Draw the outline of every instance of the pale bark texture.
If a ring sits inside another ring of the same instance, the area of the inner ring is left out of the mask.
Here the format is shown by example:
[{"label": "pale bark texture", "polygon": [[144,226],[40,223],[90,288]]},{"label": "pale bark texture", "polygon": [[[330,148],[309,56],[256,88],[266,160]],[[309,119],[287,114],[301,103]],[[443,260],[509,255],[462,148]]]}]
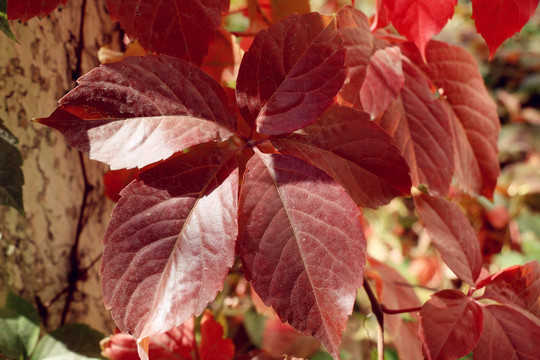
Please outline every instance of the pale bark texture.
[{"label": "pale bark texture", "polygon": [[31,118],[48,116],[55,109],[58,99],[75,86],[75,79],[98,65],[97,56],[98,47],[109,44],[118,49],[121,36],[117,26],[111,22],[104,0],[93,1],[70,0],[66,7],[59,8],[42,20],[34,19],[25,24],[12,22],[13,32],[21,44],[15,43],[0,33],[0,118],[18,139],[24,162],[23,169],[25,180],[23,191],[26,219],[12,209],[0,206],[0,307],[9,288],[37,306],[49,331],[66,322],[83,322],[105,333],[112,331],[114,326],[102,302],[98,273],[102,248],[101,240],[109,220],[112,203],[105,199],[102,176],[107,166],[89,160],[65,144],[62,136],[55,131],[33,122]]}]

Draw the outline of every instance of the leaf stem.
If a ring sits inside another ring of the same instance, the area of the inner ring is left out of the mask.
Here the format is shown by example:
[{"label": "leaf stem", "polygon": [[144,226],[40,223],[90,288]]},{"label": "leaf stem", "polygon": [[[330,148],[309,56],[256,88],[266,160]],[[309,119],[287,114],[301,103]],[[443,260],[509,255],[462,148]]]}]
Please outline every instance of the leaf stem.
[{"label": "leaf stem", "polygon": [[257,33],[256,32],[244,31],[233,31],[229,32],[233,35],[234,35],[237,37],[255,37]]},{"label": "leaf stem", "polygon": [[382,306],[377,299],[366,278],[364,278],[363,286],[367,294],[371,304],[372,310],[376,318],[378,323],[377,332],[377,342],[378,360],[384,360],[384,314],[382,308]]},{"label": "leaf stem", "polygon": [[407,308],[403,309],[390,309],[386,308],[382,303],[381,305],[381,309],[383,313],[390,314],[398,314],[414,312],[420,311],[422,309],[421,305],[420,307]]}]

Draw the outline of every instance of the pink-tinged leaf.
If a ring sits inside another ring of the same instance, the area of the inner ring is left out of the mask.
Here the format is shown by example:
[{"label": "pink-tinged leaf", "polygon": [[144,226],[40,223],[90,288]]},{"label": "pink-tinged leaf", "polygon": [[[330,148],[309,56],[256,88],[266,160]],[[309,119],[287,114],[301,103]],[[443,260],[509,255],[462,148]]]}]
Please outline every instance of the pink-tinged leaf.
[{"label": "pink-tinged leaf", "polygon": [[374,39],[370,29],[369,22],[366,16],[360,11],[349,7],[345,7],[336,14],[338,30],[343,38],[343,45],[347,50],[345,60],[345,65],[349,70],[345,81],[342,88],[339,93],[340,102],[362,110],[359,94],[365,77],[367,67],[374,50]]},{"label": "pink-tinged leaf", "polygon": [[399,33],[414,43],[420,51],[423,56],[424,54],[426,45],[431,38],[440,32],[454,13],[454,9],[457,4],[457,0],[383,0],[387,16]]},{"label": "pink-tinged leaf", "polygon": [[123,332],[129,332],[140,341],[146,337],[165,332],[182,323],[194,315],[199,315],[222,287],[228,268],[232,265],[237,231],[237,197],[238,175],[231,152],[220,149],[196,150],[174,157],[140,174],[138,178],[122,191],[120,200],[113,211],[112,218],[103,240],[105,245],[101,269],[103,297],[106,307],[112,310],[112,317]]},{"label": "pink-tinged leaf", "polygon": [[404,77],[402,69],[401,52],[398,47],[389,47],[375,51],[368,66],[365,79],[360,90],[360,97],[362,108],[374,118],[384,111],[389,105],[395,101],[404,85]]},{"label": "pink-tinged leaf", "polygon": [[498,158],[497,141],[500,128],[500,121],[498,117],[495,104],[487,91],[475,60],[467,51],[459,47],[436,41],[431,41],[426,48],[426,54],[427,65],[421,59],[417,50],[410,45],[405,44],[402,49],[408,56],[416,62],[439,90],[443,99],[447,101],[448,109],[454,131],[454,142],[455,176],[463,189],[473,195],[483,195],[491,199],[500,172]]},{"label": "pink-tinged leaf", "polygon": [[107,163],[114,169],[123,168],[142,167],[170,156],[174,153],[200,143],[225,140],[232,136],[236,125],[236,119],[224,90],[211,78],[195,66],[178,59],[166,56],[147,56],[143,57],[129,57],[120,62],[104,65],[93,70],[78,80],[78,86],[59,101],[60,105],[51,116],[36,121],[61,131],[70,145],[89,154],[91,158]]},{"label": "pink-tinged leaf", "polygon": [[230,0],[148,0],[144,1],[136,0],[107,0],[112,19],[120,22],[121,26],[131,38],[138,39],[142,46],[153,52],[171,55],[199,65],[207,52],[216,30],[221,25],[222,13],[229,9]]},{"label": "pink-tinged leaf", "polygon": [[534,14],[535,10],[538,6],[540,0],[472,0],[473,12],[472,17],[475,21],[476,28],[485,40],[488,45],[490,52],[490,58],[492,58],[500,44],[517,32],[519,32]]},{"label": "pink-tinged leaf", "polygon": [[273,307],[281,319],[288,322],[298,331],[314,336],[320,340],[334,358],[338,360],[341,336],[354,303],[357,289],[362,284],[365,261],[365,243],[359,218],[360,213],[357,207],[340,185],[322,171],[299,159],[282,154],[264,154],[257,151],[247,164],[240,196],[238,249],[246,276],[267,306]]},{"label": "pink-tinged leaf", "polygon": [[457,359],[466,355],[474,349],[482,333],[483,323],[483,315],[482,310],[478,304],[471,298],[456,290],[444,290],[434,294],[424,305],[420,313],[421,318],[419,332],[419,336],[423,343],[423,351],[425,358],[429,360],[436,359],[444,360]]},{"label": "pink-tinged leaf", "polygon": [[521,266],[517,265],[503,270],[482,281],[478,286],[479,287],[486,285],[482,298],[489,298],[505,304],[514,304],[528,311],[540,319],[540,266],[538,261],[531,261]]},{"label": "pink-tinged leaf", "polygon": [[36,16],[40,18],[44,17],[61,5],[65,5],[69,0],[7,0],[7,15],[10,20],[18,20],[25,22]]},{"label": "pink-tinged leaf", "polygon": [[415,205],[420,218],[425,225],[426,230],[433,243],[441,255],[441,257],[451,270],[461,279],[473,286],[480,273],[482,266],[482,260],[479,243],[475,232],[464,213],[460,209],[459,207],[443,198],[417,192],[412,194]]},{"label": "pink-tinged leaf", "polygon": [[322,116],[318,122],[290,135],[286,138],[272,140],[273,145],[281,152],[297,157],[324,171],[343,186],[358,206],[376,208],[387,203],[394,198],[410,193],[411,184],[408,166],[398,150],[393,144],[393,139],[375,123],[370,121],[367,114],[347,107],[331,106]]},{"label": "pink-tinged leaf", "polygon": [[[170,330],[165,333],[150,337],[149,342],[149,350],[148,355],[150,359],[171,360],[192,360],[191,353],[194,349],[195,342],[194,335],[194,319],[191,318],[183,324]],[[104,349],[103,354],[112,360],[140,360],[137,349],[137,344],[135,340],[131,335],[119,333],[110,336],[108,341],[104,345]]]},{"label": "pink-tinged leaf", "polygon": [[255,124],[257,131],[262,134],[273,135],[285,134],[304,127],[316,121],[321,114],[333,103],[334,97],[341,87],[346,75],[346,70],[344,66],[345,54],[341,39],[336,28],[336,20],[331,16],[325,16],[312,13],[304,15],[294,14],[281,20],[266,30],[259,32],[249,50],[244,56],[240,68],[237,81],[237,100],[241,113],[250,124]]},{"label": "pink-tinged leaf", "polygon": [[474,352],[474,360],[481,360],[488,359],[493,360],[537,360],[540,352],[540,321],[535,318],[508,306],[498,305],[487,305],[482,307],[484,319],[483,333]]},{"label": "pink-tinged leaf", "polygon": [[388,16],[385,4],[385,0],[376,0],[376,14],[375,14],[371,28],[373,31],[379,29],[386,27],[390,22],[388,18]]},{"label": "pink-tinged leaf", "polygon": [[[417,308],[422,306],[412,286],[393,268],[372,258],[367,258],[370,266],[366,268],[366,276],[375,282],[379,302],[384,305],[387,309],[395,310]],[[397,349],[400,359],[405,360],[416,360],[422,358],[422,346],[418,336],[418,331],[419,321],[404,320],[400,315],[394,315],[384,314],[384,320],[385,328],[390,334]],[[413,317],[416,318],[416,313],[412,313]]]},{"label": "pink-tinged leaf", "polygon": [[230,360],[234,357],[235,347],[231,339],[223,339],[223,328],[219,323],[215,321],[210,311],[206,311],[202,317],[200,330],[201,332],[201,338],[199,354],[201,360]]},{"label": "pink-tinged leaf", "polygon": [[405,85],[397,101],[388,108],[376,121],[383,129],[393,137],[396,145],[406,160],[411,170],[412,185],[427,184],[431,193],[444,196],[448,191],[454,169],[454,161],[451,125],[449,117],[441,103],[431,91],[428,83],[421,71],[407,59],[403,57],[402,62],[405,78]]}]

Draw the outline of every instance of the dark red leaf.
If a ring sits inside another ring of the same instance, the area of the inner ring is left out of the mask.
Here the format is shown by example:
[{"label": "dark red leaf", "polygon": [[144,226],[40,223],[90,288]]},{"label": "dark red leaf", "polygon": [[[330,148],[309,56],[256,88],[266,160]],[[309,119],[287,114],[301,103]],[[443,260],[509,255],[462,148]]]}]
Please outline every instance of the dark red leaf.
[{"label": "dark red leaf", "polygon": [[482,281],[477,287],[480,288],[486,285],[482,298],[489,298],[505,304],[514,304],[523,308],[539,318],[540,318],[540,264],[536,261],[531,261],[521,266],[517,265],[503,270]]},{"label": "dark red leaf", "polygon": [[236,79],[235,67],[240,61],[240,51],[231,34],[227,31],[223,29],[219,29],[216,33],[214,40],[211,44],[208,53],[205,57],[201,65],[201,69],[211,76],[218,84],[225,84]]},{"label": "dark red leaf", "polygon": [[363,279],[365,242],[358,217],[360,213],[357,207],[340,185],[322,171],[301,160],[286,155],[261,153],[257,150],[256,154],[248,161],[240,197],[238,249],[246,276],[267,306],[272,306],[283,321],[287,321],[297,330],[309,335],[313,335],[322,342],[334,358],[338,359],[341,336],[354,303],[357,290]]},{"label": "dark red leaf", "polygon": [[499,305],[487,305],[482,307],[484,319],[483,333],[474,352],[474,360],[481,360],[488,359],[493,360],[536,360],[540,351],[540,321],[536,318],[527,315],[517,310],[507,306]]},{"label": "dark red leaf", "polygon": [[182,323],[194,315],[199,315],[222,287],[228,268],[232,265],[237,231],[237,192],[238,172],[233,166],[230,152],[222,149],[207,150],[203,152],[194,150],[172,158],[144,172],[121,193],[122,197],[112,213],[112,219],[103,240],[105,245],[101,269],[103,297],[106,307],[112,310],[112,317],[123,332],[129,332],[140,341],[146,337],[165,332]]},{"label": "dark red leaf", "polygon": [[476,29],[484,38],[490,50],[490,58],[492,58],[499,45],[508,38],[514,35],[514,33],[519,32],[534,14],[535,10],[538,6],[540,0],[472,0],[473,12],[472,17],[475,21]]},{"label": "dark red leaf", "polygon": [[105,195],[110,199],[116,203],[120,198],[120,192],[132,181],[137,177],[141,170],[137,169],[120,169],[118,170],[110,170],[104,174],[103,179],[105,187]]},{"label": "dark red leaf", "polygon": [[449,117],[442,105],[431,91],[429,84],[420,70],[407,59],[403,58],[402,64],[405,77],[405,85],[397,101],[392,105],[376,120],[383,129],[393,137],[396,145],[406,160],[411,170],[412,185],[427,184],[431,193],[444,196],[448,191],[454,168],[454,161],[451,125]]},{"label": "dark red leaf", "polygon": [[[407,309],[420,307],[421,304],[412,286],[395,270],[389,266],[372,258],[368,258],[370,266],[366,270],[366,276],[375,282],[379,302],[389,309],[394,310]],[[391,335],[401,360],[416,360],[422,358],[422,347],[418,336],[419,321],[407,321],[398,315],[394,315],[384,314],[384,320],[385,328]],[[411,314],[416,318],[416,313]]]},{"label": "dark red leaf", "polygon": [[478,65],[471,55],[465,50],[459,47],[436,41],[431,41],[426,48],[427,65],[421,59],[418,52],[410,46],[404,45],[403,51],[418,64],[439,90],[442,96],[449,104],[449,112],[454,131],[454,146],[455,174],[456,178],[464,190],[474,195],[483,195],[491,199],[500,172],[498,159],[497,142],[500,126],[500,122],[496,110],[496,105],[486,90],[483,79],[478,69]]},{"label": "dark red leaf", "polygon": [[395,101],[404,85],[404,77],[402,69],[401,52],[398,47],[389,47],[375,51],[368,66],[365,79],[360,90],[360,97],[362,108],[374,118],[384,111],[389,105]]},{"label": "dark red leaf", "polygon": [[61,5],[65,5],[69,0],[7,0],[7,13],[8,19],[13,20],[17,19],[23,22],[25,22],[36,16],[40,18],[44,17]]},{"label": "dark red leaf", "polygon": [[333,17],[311,13],[304,15],[292,15],[279,21],[267,30],[259,32],[249,50],[244,56],[240,68],[237,81],[237,101],[244,118],[251,124],[255,124],[257,131],[262,134],[274,135],[285,134],[304,127],[316,121],[326,108],[333,103],[333,99],[342,85],[346,75],[346,69],[343,65],[345,58],[345,50],[336,28],[336,23]]},{"label": "dark red leaf", "polygon": [[414,202],[418,213],[425,226],[427,232],[433,243],[441,255],[441,257],[451,270],[461,279],[473,286],[480,273],[482,266],[482,259],[479,245],[476,234],[470,223],[465,215],[458,206],[440,197],[436,197],[418,192],[413,194]]},{"label": "dark red leaf", "polygon": [[359,206],[375,208],[388,202],[395,197],[405,195],[410,192],[411,183],[409,175],[409,169],[398,149],[394,147],[392,138],[373,122],[370,121],[367,114],[347,107],[333,106],[326,111],[318,122],[284,139],[273,139],[272,143],[280,152],[295,156],[324,171],[343,186],[352,198]]},{"label": "dark red leaf", "polygon": [[406,37],[415,44],[423,55],[424,55],[426,45],[431,37],[439,33],[453,15],[455,6],[457,5],[457,0],[383,0],[386,13],[389,19],[398,31],[398,32]]},{"label": "dark red leaf", "polygon": [[144,1],[136,0],[107,0],[112,19],[120,22],[121,26],[131,38],[138,39],[142,46],[151,51],[171,55],[199,65],[207,52],[216,30],[221,24],[222,13],[229,9],[230,0],[148,0]]},{"label": "dark red leaf", "polygon": [[129,57],[120,62],[104,65],[93,70],[78,80],[79,85],[60,100],[60,105],[50,117],[36,120],[60,131],[71,146],[89,153],[91,158],[107,163],[114,169],[123,168],[142,167],[170,156],[174,153],[199,143],[224,140],[232,136],[236,125],[236,120],[225,93],[217,83],[197,67],[176,58],[165,56],[147,56],[143,57]]},{"label": "dark red leaf", "polygon": [[231,339],[223,339],[223,327],[217,322],[214,319],[211,312],[207,310],[204,314],[201,321],[201,327],[200,329],[201,333],[200,352],[199,352],[201,360],[229,360],[233,358],[235,350],[234,344]]},{"label": "dark red leaf", "polygon": [[420,323],[419,336],[423,343],[423,352],[426,359],[456,359],[466,355],[472,351],[477,344],[482,332],[483,320],[482,308],[471,298],[456,290],[444,290],[434,294],[424,305],[420,313],[421,318]]},{"label": "dark red leaf", "polygon": [[341,103],[361,109],[361,104],[359,96],[361,87],[365,77],[367,67],[374,49],[374,39],[370,30],[369,22],[366,16],[360,11],[349,7],[345,7],[336,14],[338,30],[342,37],[344,46],[347,50],[345,60],[345,64],[349,70],[347,77],[339,94]]}]

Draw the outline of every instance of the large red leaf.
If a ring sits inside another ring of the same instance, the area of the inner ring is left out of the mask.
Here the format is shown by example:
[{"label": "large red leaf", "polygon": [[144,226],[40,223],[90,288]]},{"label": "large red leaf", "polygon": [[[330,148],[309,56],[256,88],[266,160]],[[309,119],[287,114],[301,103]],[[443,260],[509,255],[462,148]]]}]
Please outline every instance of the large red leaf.
[{"label": "large red leaf", "polygon": [[425,226],[427,232],[435,246],[441,255],[441,257],[451,270],[461,279],[473,286],[480,273],[482,266],[482,260],[479,243],[475,232],[465,215],[458,206],[441,197],[431,196],[419,192],[413,194],[414,202],[418,213]]},{"label": "large red leaf", "polygon": [[274,308],[282,320],[288,322],[297,330],[316,337],[322,342],[334,358],[338,360],[341,336],[355,300],[357,289],[362,284],[365,259],[365,243],[359,218],[360,213],[357,207],[340,185],[323,172],[303,161],[290,156],[278,154],[264,154],[257,151],[247,164],[240,197],[238,249],[246,275],[265,304]]},{"label": "large red leaf", "polygon": [[333,98],[341,87],[346,75],[346,69],[343,65],[345,58],[345,50],[336,28],[335,17],[311,13],[304,15],[293,14],[276,23],[267,30],[259,32],[249,50],[244,56],[240,68],[237,81],[237,102],[244,117],[250,124],[255,124],[257,131],[262,134],[275,135],[288,133],[313,123],[333,102]]},{"label": "large red leaf", "polygon": [[230,108],[226,94],[216,82],[195,66],[178,59],[166,56],[147,56],[143,57],[129,57],[120,62],[104,65],[93,70],[78,80],[78,86],[59,101],[60,105],[50,117],[36,120],[62,132],[69,144],[82,151],[88,152],[91,158],[107,163],[114,169],[123,168],[141,167],[166,158],[176,152],[199,143],[224,140],[232,136],[236,125],[235,113]]},{"label": "large red leaf", "polygon": [[362,110],[359,94],[365,77],[367,67],[374,49],[374,39],[370,30],[369,22],[366,16],[360,11],[349,7],[345,7],[336,14],[338,30],[343,38],[343,44],[347,50],[345,60],[345,64],[349,70],[345,81],[339,94],[341,102]]},{"label": "large red leaf", "polygon": [[387,16],[399,33],[403,35],[415,44],[423,55],[424,55],[426,45],[431,37],[439,33],[453,15],[455,6],[457,5],[457,0],[383,0]]},{"label": "large red leaf", "polygon": [[207,310],[202,317],[200,329],[201,333],[200,350],[199,352],[201,360],[230,360],[234,357],[235,347],[231,339],[223,339],[223,328],[214,318],[211,312]]},{"label": "large red leaf", "polygon": [[514,304],[523,308],[539,318],[540,318],[540,266],[538,261],[531,261],[521,266],[517,265],[503,270],[482,281],[477,287],[482,287],[487,283],[482,298],[489,298],[505,304]]},{"label": "large red leaf", "polygon": [[395,197],[409,194],[411,185],[408,166],[398,150],[393,144],[392,138],[373,122],[370,121],[367,114],[347,107],[333,106],[326,111],[318,122],[283,139],[273,139],[272,143],[280,152],[298,157],[324,171],[343,186],[352,198],[359,206],[375,208],[388,202]]},{"label": "large red leaf", "polygon": [[106,307],[112,310],[112,316],[120,329],[131,334],[140,341],[145,337],[161,333],[181,324],[194,315],[199,315],[222,287],[226,274],[233,261],[237,227],[236,223],[238,174],[232,164],[231,153],[225,150],[214,149],[204,151],[193,151],[172,158],[140,174],[138,178],[122,191],[120,200],[112,213],[112,219],[103,240],[105,245],[101,269],[103,297]]},{"label": "large red leaf", "polygon": [[491,59],[500,44],[515,33],[520,31],[523,27],[533,15],[539,3],[539,0],[472,0],[473,12],[472,17],[475,21],[476,29],[484,38],[490,50],[490,57]]},{"label": "large red leaf", "polygon": [[119,21],[122,27],[130,37],[138,39],[142,46],[151,51],[171,55],[194,63],[198,65],[202,62],[203,57],[208,51],[208,47],[215,34],[215,30],[221,25],[222,12],[227,11],[231,0],[107,0],[111,16],[115,20]]},{"label": "large red leaf", "polygon": [[426,49],[427,64],[421,59],[417,50],[405,44],[402,49],[409,57],[415,61],[438,88],[449,105],[449,112],[454,130],[454,143],[455,177],[464,190],[474,195],[483,195],[491,199],[500,172],[498,159],[497,142],[500,125],[495,103],[489,95],[487,91],[475,60],[467,51],[459,47],[436,41],[430,41]]},{"label": "large red leaf", "polygon": [[435,359],[456,359],[466,355],[474,349],[477,344],[482,332],[483,320],[482,308],[471,298],[456,290],[444,290],[434,294],[424,305],[420,313],[421,318],[420,323],[419,336],[423,343],[423,351],[424,355],[428,360]]},{"label": "large red leaf", "polygon": [[422,183],[427,184],[431,193],[441,195],[445,195],[448,191],[454,168],[454,161],[451,126],[449,117],[442,105],[431,91],[429,84],[420,70],[406,58],[402,58],[402,62],[405,79],[405,85],[397,101],[384,112],[381,117],[376,119],[380,126],[393,137],[396,145],[401,151],[411,170],[411,177],[413,185],[417,186]]},{"label": "large red leaf", "polygon": [[360,90],[360,99],[362,104],[362,108],[374,118],[384,111],[391,103],[395,101],[404,85],[404,77],[402,69],[401,52],[398,47],[388,47],[376,51],[373,55],[368,66],[365,80]]},{"label": "large red leaf", "polygon": [[507,306],[497,305],[487,305],[482,307],[484,319],[483,333],[474,352],[474,360],[481,360],[486,359],[495,360],[537,360],[540,353],[540,321],[536,318],[530,317],[517,310]]},{"label": "large red leaf", "polygon": [[[395,310],[417,308],[422,306],[412,286],[395,270],[389,266],[372,258],[368,258],[369,266],[366,270],[366,276],[375,282],[379,302],[389,309]],[[389,332],[397,349],[400,360],[416,360],[422,358],[422,348],[421,343],[418,337],[418,330],[419,322],[415,321],[404,320],[400,315],[391,315],[384,313],[384,319],[385,329]]]},{"label": "large red leaf", "polygon": [[60,5],[65,5],[69,0],[7,0],[7,13],[8,19],[13,20],[19,19],[21,21],[25,22],[36,16],[42,18],[50,13]]}]

